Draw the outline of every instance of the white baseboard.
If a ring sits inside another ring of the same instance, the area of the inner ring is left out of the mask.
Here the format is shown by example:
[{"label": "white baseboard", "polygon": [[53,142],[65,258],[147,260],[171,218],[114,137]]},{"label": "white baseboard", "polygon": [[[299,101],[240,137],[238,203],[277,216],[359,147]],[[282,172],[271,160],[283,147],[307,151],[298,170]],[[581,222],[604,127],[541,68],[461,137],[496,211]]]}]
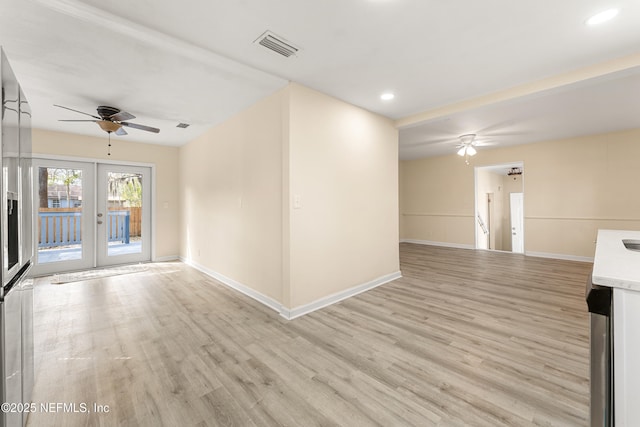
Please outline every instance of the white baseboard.
[{"label": "white baseboard", "polygon": [[399,243],[411,243],[416,244],[436,246],[445,247],[465,249],[475,249],[474,245],[443,242],[431,241],[411,239],[401,239]]},{"label": "white baseboard", "polygon": [[277,301],[256,291],[250,287],[236,281],[186,258],[178,257],[181,261],[208,275],[223,284],[246,295],[279,313],[284,318],[288,320],[292,320],[296,318],[333,304],[402,277],[401,272],[399,271],[383,276],[368,282],[322,298],[311,303],[292,309],[285,307]]},{"label": "white baseboard", "polygon": [[368,282],[322,298],[311,303],[291,309],[283,308],[280,314],[283,317],[288,320],[292,320],[296,318],[336,303],[343,300],[354,296],[374,288],[402,277],[401,272],[397,271],[380,277]]},{"label": "white baseboard", "polygon": [[551,253],[537,252],[533,252],[527,251],[524,255],[535,257],[556,259],[582,262],[593,263],[594,259],[593,257],[587,257],[571,255]]},{"label": "white baseboard", "polygon": [[283,309],[282,304],[271,298],[249,287],[226,276],[205,267],[191,260],[180,257],[180,260],[215,279],[225,285],[248,296],[253,299],[274,310],[279,313],[281,313]]},{"label": "white baseboard", "polygon": [[170,256],[157,257],[151,261],[155,262],[167,262],[179,260],[181,258],[177,255],[168,255]]}]

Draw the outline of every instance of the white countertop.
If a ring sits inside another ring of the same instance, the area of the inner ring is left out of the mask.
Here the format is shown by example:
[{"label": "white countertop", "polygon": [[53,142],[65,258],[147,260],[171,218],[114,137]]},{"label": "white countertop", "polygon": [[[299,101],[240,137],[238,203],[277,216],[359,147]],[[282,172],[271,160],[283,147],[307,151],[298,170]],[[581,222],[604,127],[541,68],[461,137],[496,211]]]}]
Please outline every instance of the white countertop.
[{"label": "white countertop", "polygon": [[640,231],[610,230],[599,230],[598,232],[592,279],[593,283],[599,285],[632,290],[640,292],[640,252],[626,249],[622,241],[624,239],[640,240]]}]

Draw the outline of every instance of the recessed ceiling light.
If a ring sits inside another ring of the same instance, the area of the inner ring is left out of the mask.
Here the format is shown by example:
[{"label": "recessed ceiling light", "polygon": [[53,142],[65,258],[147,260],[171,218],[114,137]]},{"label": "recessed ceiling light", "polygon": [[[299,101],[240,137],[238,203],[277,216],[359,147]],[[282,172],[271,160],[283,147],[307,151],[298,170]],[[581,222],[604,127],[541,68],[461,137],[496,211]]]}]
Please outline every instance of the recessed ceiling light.
[{"label": "recessed ceiling light", "polygon": [[380,97],[381,99],[387,101],[385,100],[390,100],[394,99],[395,95],[392,93],[383,93]]},{"label": "recessed ceiling light", "polygon": [[607,21],[615,17],[619,13],[619,9],[609,9],[594,15],[585,22],[589,25],[597,25]]}]

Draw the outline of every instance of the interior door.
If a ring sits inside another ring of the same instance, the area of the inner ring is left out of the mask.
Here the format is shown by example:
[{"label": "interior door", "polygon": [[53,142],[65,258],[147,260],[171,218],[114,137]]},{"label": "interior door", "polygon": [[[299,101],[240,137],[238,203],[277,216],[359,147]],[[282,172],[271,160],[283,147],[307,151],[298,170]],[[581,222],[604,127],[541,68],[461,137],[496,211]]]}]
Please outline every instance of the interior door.
[{"label": "interior door", "polygon": [[97,261],[98,266],[150,261],[151,251],[151,193],[151,169],[147,167],[129,166],[105,164],[98,164],[97,171],[97,210],[95,216],[95,222],[97,229],[96,241]]},{"label": "interior door", "polygon": [[35,263],[34,274],[50,274],[60,272],[86,269],[94,266],[94,229],[95,168],[94,164],[81,162],[33,159],[33,178],[34,186],[33,197],[37,215],[34,219]]},{"label": "interior door", "polygon": [[523,207],[523,193],[510,193],[510,213],[511,223],[512,245],[512,252],[517,253],[524,253],[524,235],[523,224],[524,220]]}]

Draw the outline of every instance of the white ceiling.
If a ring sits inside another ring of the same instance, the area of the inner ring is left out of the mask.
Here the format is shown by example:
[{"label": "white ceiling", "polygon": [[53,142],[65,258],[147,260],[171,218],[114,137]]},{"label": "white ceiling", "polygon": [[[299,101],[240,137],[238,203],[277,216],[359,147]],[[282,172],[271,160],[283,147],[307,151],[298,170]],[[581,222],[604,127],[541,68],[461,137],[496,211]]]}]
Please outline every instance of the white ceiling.
[{"label": "white ceiling", "polygon": [[[138,116],[130,121],[161,128],[157,135],[131,129],[126,139],[160,144],[181,145],[283,86],[292,80],[396,120],[400,118],[640,52],[640,3],[636,0],[577,0],[521,2],[498,0],[333,0],[311,1],[289,0],[187,0],[180,2],[164,0],[113,1],[79,0],[0,0],[0,40],[33,107],[35,127],[104,136],[94,123],[61,123],[58,119],[84,118],[74,113],[52,107],[53,103],[92,113],[98,105],[113,105]],[[442,117],[401,129],[401,157],[410,158],[451,152],[450,145],[433,143],[472,131],[490,136],[495,144],[526,142],[580,133],[640,126],[628,109],[638,110],[637,101],[627,94],[638,89],[638,69],[626,73]],[[267,29],[298,45],[302,49],[296,58],[287,59],[252,43]],[[583,24],[590,15],[610,7],[620,7],[620,14],[612,21],[596,28]],[[378,98],[383,91],[394,91],[396,99],[385,102]],[[193,124],[186,131],[174,128],[179,121]],[[511,133],[511,138],[498,138],[497,133]],[[598,124],[591,117],[607,117]]]},{"label": "white ceiling", "polygon": [[460,142],[458,136],[471,133],[476,134],[479,150],[486,146],[490,148],[604,133],[629,129],[640,128],[640,66],[627,70],[514,99],[451,114],[400,129],[400,159],[404,160],[453,153]]}]

